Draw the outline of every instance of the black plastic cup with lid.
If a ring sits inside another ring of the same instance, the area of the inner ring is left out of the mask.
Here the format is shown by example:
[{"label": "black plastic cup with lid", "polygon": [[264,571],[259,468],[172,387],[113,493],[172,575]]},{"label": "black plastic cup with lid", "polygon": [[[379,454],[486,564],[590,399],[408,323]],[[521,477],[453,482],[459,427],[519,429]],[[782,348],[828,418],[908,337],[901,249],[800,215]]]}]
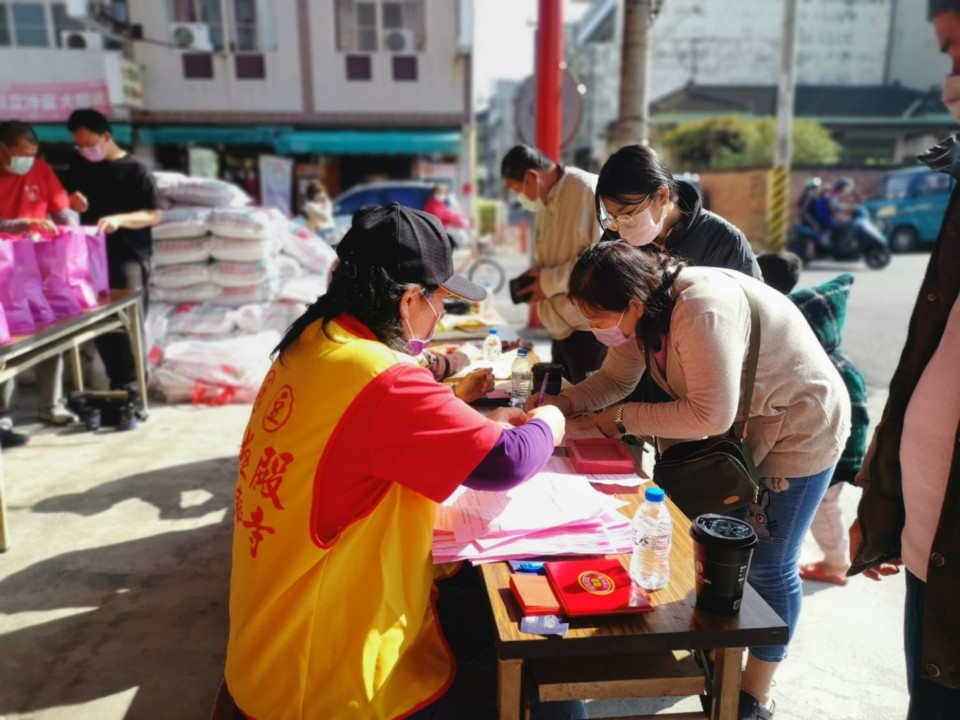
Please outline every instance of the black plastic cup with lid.
[{"label": "black plastic cup with lid", "polygon": [[691,525],[690,534],[694,541],[694,552],[697,607],[711,614],[733,615],[739,612],[753,550],[759,540],[751,526],[745,522],[725,515],[705,514],[697,517]]}]

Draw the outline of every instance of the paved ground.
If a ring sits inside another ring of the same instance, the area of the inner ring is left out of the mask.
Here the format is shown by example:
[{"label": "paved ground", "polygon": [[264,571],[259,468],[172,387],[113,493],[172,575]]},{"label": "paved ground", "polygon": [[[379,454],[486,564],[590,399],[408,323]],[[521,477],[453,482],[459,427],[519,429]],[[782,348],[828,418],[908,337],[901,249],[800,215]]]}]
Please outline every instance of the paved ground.
[{"label": "paved ground", "polygon": [[[227,619],[230,525],[235,459],[248,410],[245,406],[208,409],[161,407],[134,434],[39,432],[30,447],[4,455],[13,546],[0,560],[0,718],[48,720],[116,720],[120,718],[205,718],[221,674]],[[906,704],[901,643],[903,584],[898,578],[878,585],[858,577],[846,588],[807,586],[804,614],[791,656],[782,669],[776,690],[779,720],[903,718]],[[926,259],[922,256],[898,257],[882,274],[857,268],[846,347],[871,382],[871,414],[876,419],[906,331],[906,321]],[[590,704],[591,716],[695,708],[689,702],[656,704],[635,702]],[[851,268],[821,266],[804,275],[804,283],[815,282]],[[526,312],[498,301],[512,321],[521,321]],[[851,490],[844,495],[844,509],[852,516],[858,492]],[[512,275],[524,269],[522,259],[507,262]]]}]

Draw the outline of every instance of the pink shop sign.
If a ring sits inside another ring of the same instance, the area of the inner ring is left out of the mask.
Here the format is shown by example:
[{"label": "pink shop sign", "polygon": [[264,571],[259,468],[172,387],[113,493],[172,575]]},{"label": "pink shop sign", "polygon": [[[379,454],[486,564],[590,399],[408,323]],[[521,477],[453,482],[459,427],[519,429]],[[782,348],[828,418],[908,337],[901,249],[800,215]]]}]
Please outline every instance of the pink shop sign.
[{"label": "pink shop sign", "polygon": [[0,83],[0,120],[13,119],[28,121],[65,121],[74,110],[84,108],[93,108],[107,116],[111,116],[111,108],[106,80],[78,82],[64,83]]}]

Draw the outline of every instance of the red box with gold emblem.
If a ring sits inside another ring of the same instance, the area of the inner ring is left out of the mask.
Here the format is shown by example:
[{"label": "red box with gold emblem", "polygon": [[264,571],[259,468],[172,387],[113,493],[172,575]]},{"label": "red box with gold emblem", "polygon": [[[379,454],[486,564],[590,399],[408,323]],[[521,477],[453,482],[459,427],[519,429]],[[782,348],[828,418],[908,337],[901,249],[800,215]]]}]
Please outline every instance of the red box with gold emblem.
[{"label": "red box with gold emblem", "polygon": [[617,559],[592,559],[549,562],[545,563],[545,571],[556,596],[568,617],[608,614],[649,612],[653,610],[649,595],[641,588],[632,583],[627,571]]}]

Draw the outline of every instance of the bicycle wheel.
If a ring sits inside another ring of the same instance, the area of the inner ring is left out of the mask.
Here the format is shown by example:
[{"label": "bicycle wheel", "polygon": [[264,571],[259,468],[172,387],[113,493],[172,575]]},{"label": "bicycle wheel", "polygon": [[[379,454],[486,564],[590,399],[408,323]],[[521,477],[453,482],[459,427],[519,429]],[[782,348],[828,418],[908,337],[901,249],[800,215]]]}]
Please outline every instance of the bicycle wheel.
[{"label": "bicycle wheel", "polygon": [[506,280],[506,273],[503,267],[497,262],[489,258],[480,258],[470,266],[467,272],[467,277],[470,281],[482,286],[489,284],[495,294],[500,292],[504,287]]}]

